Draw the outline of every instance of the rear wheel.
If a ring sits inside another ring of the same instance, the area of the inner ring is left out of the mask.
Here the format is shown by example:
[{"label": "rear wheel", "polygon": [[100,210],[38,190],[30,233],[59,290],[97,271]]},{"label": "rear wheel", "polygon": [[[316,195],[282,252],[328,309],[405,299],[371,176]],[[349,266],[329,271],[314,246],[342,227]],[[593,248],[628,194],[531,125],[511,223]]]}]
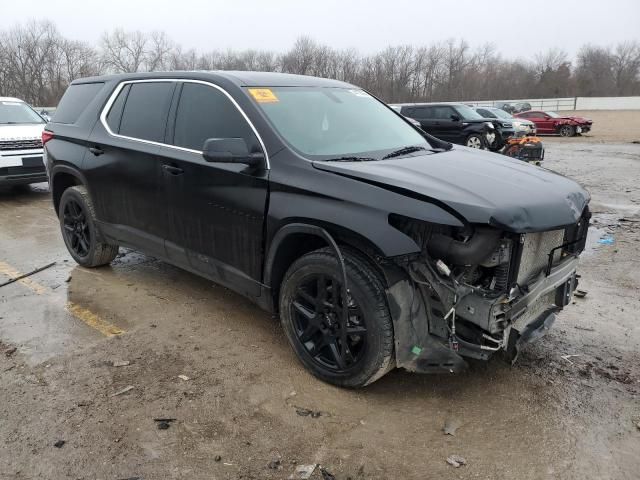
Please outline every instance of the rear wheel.
[{"label": "rear wheel", "polygon": [[465,146],[472,148],[480,149],[483,148],[483,142],[481,136],[476,134],[473,134],[466,138]]},{"label": "rear wheel", "polygon": [[[343,290],[341,270],[337,258],[329,248],[312,252],[295,261],[286,274],[282,285],[280,297],[280,315],[283,328],[294,351],[303,365],[314,375],[324,381],[342,387],[362,387],[375,381],[393,368],[393,329],[382,282],[377,272],[357,253],[345,249],[344,254],[348,285],[347,299],[343,298]],[[345,325],[342,314],[344,307],[348,308],[348,318]]]},{"label": "rear wheel", "polygon": [[95,213],[90,196],[84,186],[75,186],[67,189],[62,195],[59,206],[59,219],[63,238],[69,252],[76,262],[85,267],[95,267],[108,264],[115,258],[118,252],[118,246],[101,242],[98,239],[95,221]]},{"label": "rear wheel", "polygon": [[565,137],[571,137],[575,135],[576,133],[575,127],[574,127],[570,125],[562,125],[559,130],[559,132],[560,136]]}]

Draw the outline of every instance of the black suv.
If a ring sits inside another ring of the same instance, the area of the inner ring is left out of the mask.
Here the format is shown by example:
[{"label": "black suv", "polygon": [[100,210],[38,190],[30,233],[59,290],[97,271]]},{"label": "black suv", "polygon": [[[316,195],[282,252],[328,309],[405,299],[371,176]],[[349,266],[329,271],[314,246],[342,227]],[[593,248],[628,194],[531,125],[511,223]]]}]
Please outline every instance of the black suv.
[{"label": "black suv", "polygon": [[419,122],[424,131],[440,139],[472,148],[498,150],[504,146],[506,139],[514,135],[513,124],[483,117],[470,107],[463,104],[447,104],[413,104],[400,106],[400,113]]},{"label": "black suv", "polygon": [[355,86],[333,80],[272,73],[238,72],[178,72],[104,76],[73,81],[45,132],[45,154],[53,200],[65,242],[73,258],[86,268],[106,265],[114,259],[120,245],[137,249],[234,289],[270,312],[278,313],[291,346],[305,367],[321,379],[347,388],[368,385],[396,366],[419,372],[451,372],[465,368],[465,357],[484,359],[502,350],[513,359],[520,345],[543,334],[570,299],[576,284],[577,258],[584,245],[588,221],[588,192],[565,177],[500,155],[456,147],[422,132],[387,105]]}]

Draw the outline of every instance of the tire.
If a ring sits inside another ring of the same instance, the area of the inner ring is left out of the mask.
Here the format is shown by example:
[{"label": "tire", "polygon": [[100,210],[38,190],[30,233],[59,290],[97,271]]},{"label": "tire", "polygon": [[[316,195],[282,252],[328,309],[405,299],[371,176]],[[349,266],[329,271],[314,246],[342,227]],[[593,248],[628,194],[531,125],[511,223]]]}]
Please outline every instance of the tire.
[{"label": "tire", "polygon": [[109,264],[118,254],[119,246],[101,242],[98,239],[95,211],[89,194],[84,186],[74,186],[65,190],[61,197],[58,213],[62,235],[69,253],[80,266],[91,268]]},{"label": "tire", "polygon": [[572,137],[576,135],[576,131],[574,126],[569,125],[562,125],[559,130],[559,132],[560,136],[565,137]]},{"label": "tire", "polygon": [[482,137],[477,134],[473,134],[468,136],[465,142],[465,146],[469,147],[470,148],[482,149],[484,147],[484,143]]},{"label": "tire", "polygon": [[394,342],[392,321],[387,304],[383,283],[379,275],[363,256],[350,249],[343,249],[349,296],[349,333],[346,343],[347,347],[343,351],[341,339],[342,323],[338,310],[330,306],[342,305],[342,275],[338,260],[330,248],[324,248],[304,255],[293,263],[285,275],[280,292],[280,317],[283,328],[290,344],[303,366],[319,379],[339,387],[356,388],[365,386],[380,378],[395,366],[393,358]]}]

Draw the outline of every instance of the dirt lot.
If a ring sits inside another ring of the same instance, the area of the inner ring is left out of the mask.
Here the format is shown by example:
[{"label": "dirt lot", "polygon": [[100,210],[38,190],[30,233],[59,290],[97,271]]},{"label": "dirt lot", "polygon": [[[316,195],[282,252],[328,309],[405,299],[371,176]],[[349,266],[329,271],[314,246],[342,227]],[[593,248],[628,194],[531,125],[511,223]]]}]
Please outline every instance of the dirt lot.
[{"label": "dirt lot", "polygon": [[[73,264],[61,240],[46,185],[0,193],[0,282],[54,261],[55,265],[24,280],[0,288],[0,479],[287,479],[298,464],[320,464],[338,479],[637,479],[640,473],[640,294],[640,146],[629,143],[638,132],[623,132],[625,143],[598,129],[603,120],[595,116],[597,128],[588,138],[547,140],[547,167],[576,178],[592,192],[593,225],[581,268],[581,287],[589,293],[565,310],[548,336],[526,350],[514,368],[496,360],[456,376],[418,376],[396,370],[365,390],[345,391],[320,383],[303,370],[288,347],[276,321],[235,294],[167,264],[125,250],[111,267],[88,271]],[[444,461],[451,453],[464,456],[469,464],[455,470]],[[454,437],[442,432],[446,421],[458,427]],[[157,418],[175,419],[160,431]],[[319,467],[312,478],[323,478]]]},{"label": "dirt lot", "polygon": [[610,111],[606,110],[592,111],[583,110],[585,111],[561,111],[560,114],[565,115],[570,115],[581,116],[592,119],[594,123],[593,131],[580,137],[581,141],[585,141],[598,143],[611,142],[620,142],[624,143],[636,141],[640,143],[640,113],[634,110],[620,111]]}]

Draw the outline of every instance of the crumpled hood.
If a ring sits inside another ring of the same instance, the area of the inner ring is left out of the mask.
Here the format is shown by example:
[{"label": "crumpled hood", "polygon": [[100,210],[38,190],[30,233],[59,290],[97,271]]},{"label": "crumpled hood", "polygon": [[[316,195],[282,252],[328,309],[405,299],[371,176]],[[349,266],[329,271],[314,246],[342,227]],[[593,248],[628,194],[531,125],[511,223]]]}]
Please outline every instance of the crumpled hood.
[{"label": "crumpled hood", "polygon": [[318,161],[313,163],[315,168],[359,180],[398,192],[405,191],[413,197],[417,194],[426,201],[444,204],[472,223],[488,224],[510,231],[520,233],[549,230],[577,222],[590,199],[589,193],[574,181],[545,169],[497,154],[457,146],[448,151],[379,161],[359,162],[330,162]]},{"label": "crumpled hood", "polygon": [[41,124],[0,125],[0,141],[13,140],[24,140],[38,138],[40,140],[45,124]]}]

